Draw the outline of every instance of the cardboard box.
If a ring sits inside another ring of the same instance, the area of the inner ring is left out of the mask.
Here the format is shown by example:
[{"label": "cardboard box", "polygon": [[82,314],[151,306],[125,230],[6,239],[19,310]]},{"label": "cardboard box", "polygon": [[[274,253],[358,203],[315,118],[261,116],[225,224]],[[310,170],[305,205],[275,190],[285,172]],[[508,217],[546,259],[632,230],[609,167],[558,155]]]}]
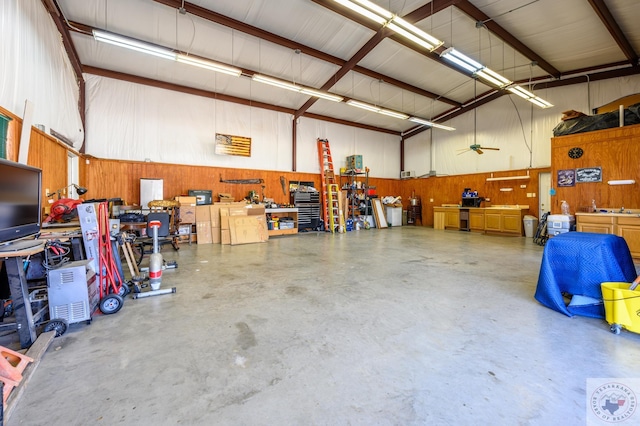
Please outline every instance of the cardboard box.
[{"label": "cardboard box", "polygon": [[234,197],[230,194],[226,193],[220,193],[219,196],[220,202],[233,202],[235,201]]},{"label": "cardboard box", "polygon": [[230,230],[228,229],[221,229],[221,244],[223,244],[230,245],[231,243]]},{"label": "cardboard box", "polygon": [[210,222],[202,222],[196,223],[197,244],[212,244],[212,239]]},{"label": "cardboard box", "polygon": [[266,221],[264,216],[257,216],[229,216],[229,222],[230,228],[229,232],[231,245],[265,242],[268,240],[268,235],[266,225]]},{"label": "cardboard box", "polygon": [[194,196],[176,196],[174,200],[180,203],[180,207],[189,206],[196,206],[197,200],[198,199]]},{"label": "cardboard box", "polygon": [[182,205],[179,209],[179,218],[181,223],[190,224],[197,222],[196,217],[196,206],[190,206]]},{"label": "cardboard box", "polygon": [[195,219],[196,223],[207,222],[211,222],[211,217],[210,208],[207,204],[206,206],[196,206],[195,209]]},{"label": "cardboard box", "polygon": [[360,170],[364,168],[363,165],[363,160],[362,155],[353,155],[347,157],[347,169],[354,170]]},{"label": "cardboard box", "polygon": [[213,227],[211,228],[212,242],[214,244],[221,244],[221,228],[217,227]]}]

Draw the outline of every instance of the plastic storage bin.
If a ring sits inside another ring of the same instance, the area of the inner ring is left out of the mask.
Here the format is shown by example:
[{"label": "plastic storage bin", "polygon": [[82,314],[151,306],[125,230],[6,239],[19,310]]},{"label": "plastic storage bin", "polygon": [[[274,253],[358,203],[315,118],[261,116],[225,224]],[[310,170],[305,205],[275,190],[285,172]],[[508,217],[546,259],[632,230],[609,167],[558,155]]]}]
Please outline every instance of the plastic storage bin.
[{"label": "plastic storage bin", "polygon": [[575,220],[575,216],[571,215],[549,215],[547,218],[547,234],[550,236],[554,236],[559,234],[568,232],[574,230]]},{"label": "plastic storage bin", "polygon": [[538,219],[536,217],[529,215],[524,215],[523,219],[525,234],[526,237],[530,238],[534,237],[536,228],[537,228]]},{"label": "plastic storage bin", "polygon": [[605,316],[606,320],[611,326],[611,331],[616,334],[619,334],[622,328],[635,333],[640,333],[640,290],[629,290],[631,283],[615,282],[602,282],[601,288],[605,309]]}]

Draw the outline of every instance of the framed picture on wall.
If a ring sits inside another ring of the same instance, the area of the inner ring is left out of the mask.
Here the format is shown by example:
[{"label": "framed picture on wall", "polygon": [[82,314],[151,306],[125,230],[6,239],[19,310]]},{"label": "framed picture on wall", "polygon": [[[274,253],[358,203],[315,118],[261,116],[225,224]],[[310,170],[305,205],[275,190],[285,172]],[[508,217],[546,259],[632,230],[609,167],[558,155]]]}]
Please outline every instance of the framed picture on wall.
[{"label": "framed picture on wall", "polygon": [[576,175],[574,169],[567,169],[565,170],[559,170],[557,173],[557,177],[558,187],[570,187],[575,186],[576,178],[575,180]]},{"label": "framed picture on wall", "polygon": [[580,168],[576,169],[576,183],[598,182],[602,182],[602,172],[601,167],[589,167],[587,168]]}]

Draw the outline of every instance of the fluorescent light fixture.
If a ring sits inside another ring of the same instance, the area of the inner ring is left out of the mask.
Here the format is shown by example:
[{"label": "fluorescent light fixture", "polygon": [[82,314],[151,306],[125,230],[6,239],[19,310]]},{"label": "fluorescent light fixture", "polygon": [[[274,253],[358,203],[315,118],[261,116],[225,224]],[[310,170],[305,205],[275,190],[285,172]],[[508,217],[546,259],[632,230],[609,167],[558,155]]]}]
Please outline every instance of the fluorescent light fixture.
[{"label": "fluorescent light fixture", "polygon": [[406,38],[422,46],[431,51],[442,45],[443,42],[397,16],[394,16],[388,24],[387,27],[400,34]]},{"label": "fluorescent light fixture", "polygon": [[319,91],[314,89],[306,88],[301,88],[300,93],[332,101],[337,102],[342,102],[344,98],[338,95],[333,94],[326,92]]},{"label": "fluorescent light fixture", "polygon": [[92,33],[95,40],[126,48],[166,59],[175,60],[176,58],[176,53],[169,49],[120,35],[96,29],[92,29]]},{"label": "fluorescent light fixture", "polygon": [[385,26],[406,38],[422,46],[431,51],[442,45],[443,42],[387,10],[368,0],[334,0],[338,3],[384,26]]},{"label": "fluorescent light fixture", "polygon": [[405,120],[409,118],[409,115],[402,113],[386,109],[379,109],[381,110],[377,111],[378,113],[397,118]]},{"label": "fluorescent light fixture", "polygon": [[302,86],[282,80],[257,74],[254,74],[251,80],[267,84],[304,94],[336,102],[341,102],[344,98],[340,96],[325,92],[320,91]]},{"label": "fluorescent light fixture", "polygon": [[370,104],[350,99],[346,102],[348,105],[356,107],[370,111],[397,118],[405,120],[409,118],[409,115],[399,112],[383,108]]},{"label": "fluorescent light fixture", "polygon": [[440,56],[445,59],[450,61],[473,73],[475,73],[480,70],[484,68],[484,66],[476,61],[472,59],[451,47],[442,52]]},{"label": "fluorescent light fixture", "polygon": [[349,105],[374,112],[377,112],[381,109],[377,107],[363,102],[352,100],[348,100],[346,103]]},{"label": "fluorescent light fixture", "polygon": [[281,80],[265,76],[259,74],[255,74],[252,76],[252,80],[255,81],[271,85],[293,91],[300,92],[301,88],[300,86]]},{"label": "fluorescent light fixture", "polygon": [[509,91],[527,100],[531,98],[535,97],[535,95],[519,86],[515,86],[508,88]]},{"label": "fluorescent light fixture", "polygon": [[485,67],[478,71],[476,71],[475,75],[501,88],[509,85],[513,82],[504,77],[488,68]]},{"label": "fluorescent light fixture", "polygon": [[521,87],[516,85],[517,86],[510,86],[507,90],[538,106],[542,108],[548,108],[553,106],[553,105]]},{"label": "fluorescent light fixture", "polygon": [[218,72],[236,76],[236,77],[241,76],[242,70],[212,61],[183,54],[177,54],[176,61],[182,63]]},{"label": "fluorescent light fixture", "polygon": [[409,120],[413,122],[414,122],[428,126],[437,128],[449,131],[453,131],[456,129],[455,128],[435,123],[432,122],[418,117],[410,117]]},{"label": "fluorescent light fixture", "polygon": [[525,175],[521,176],[516,176],[496,177],[492,177],[486,178],[487,183],[488,182],[493,181],[500,181],[515,180],[519,180],[530,179],[529,175]]},{"label": "fluorescent light fixture", "polygon": [[386,24],[388,20],[392,18],[392,14],[384,9],[366,0],[334,0],[338,3],[382,25]]},{"label": "fluorescent light fixture", "polygon": [[634,180],[628,179],[630,180],[611,180],[607,182],[609,186],[610,185],[631,185],[636,183],[636,181]]}]

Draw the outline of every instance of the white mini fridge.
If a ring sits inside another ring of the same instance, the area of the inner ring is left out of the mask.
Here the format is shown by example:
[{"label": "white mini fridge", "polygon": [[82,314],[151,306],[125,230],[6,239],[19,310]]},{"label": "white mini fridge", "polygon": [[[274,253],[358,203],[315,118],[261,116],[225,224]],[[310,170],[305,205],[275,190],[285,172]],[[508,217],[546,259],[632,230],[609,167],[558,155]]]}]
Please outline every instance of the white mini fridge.
[{"label": "white mini fridge", "polygon": [[148,209],[148,202],[156,200],[163,200],[163,179],[149,178],[140,178],[140,203],[141,209],[146,210]]}]

